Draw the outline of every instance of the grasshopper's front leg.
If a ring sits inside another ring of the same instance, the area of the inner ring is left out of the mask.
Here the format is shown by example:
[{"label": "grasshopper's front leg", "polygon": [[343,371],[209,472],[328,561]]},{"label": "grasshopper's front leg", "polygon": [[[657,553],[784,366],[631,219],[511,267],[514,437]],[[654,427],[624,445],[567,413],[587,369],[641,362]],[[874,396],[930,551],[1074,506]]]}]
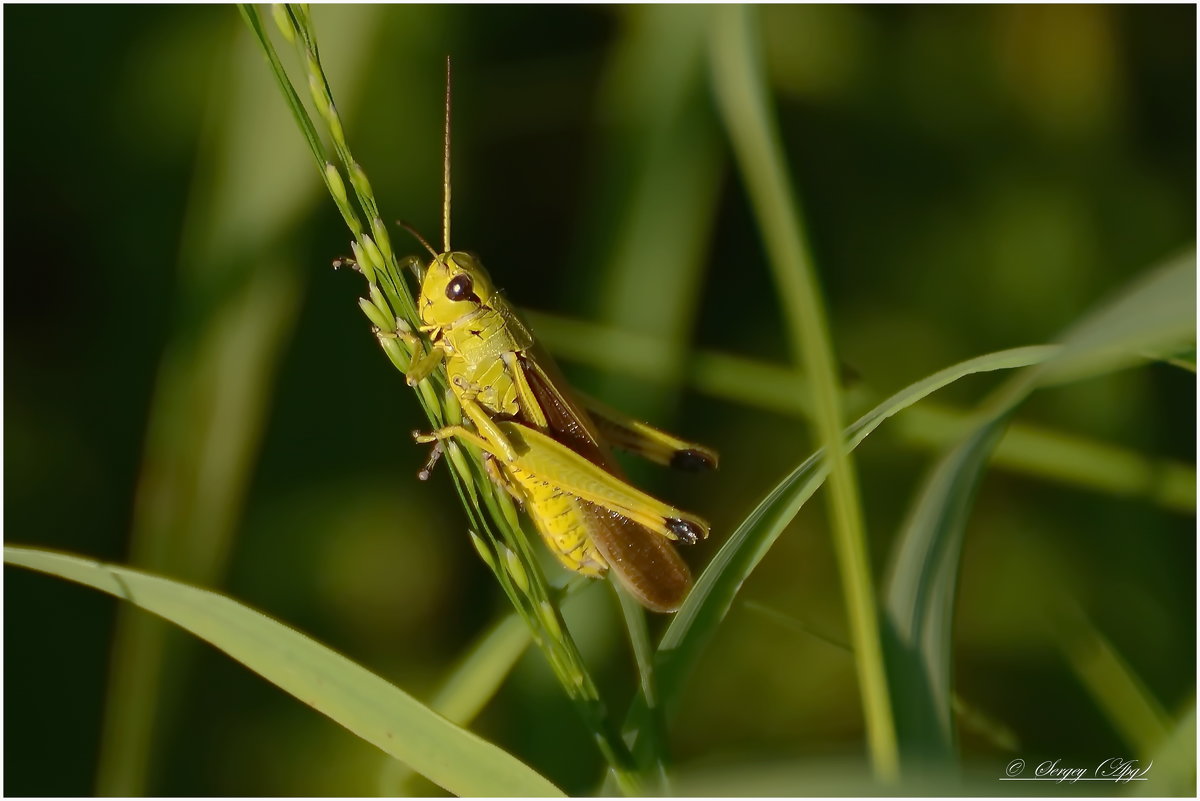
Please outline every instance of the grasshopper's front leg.
[{"label": "grasshopper's front leg", "polygon": [[[418,358],[414,358],[406,374],[406,382],[410,387],[415,386],[429,376],[446,359],[447,351],[440,345],[434,345],[429,351]],[[410,332],[405,332],[407,337],[400,335],[402,339],[414,344],[414,353],[420,352],[421,340]]]},{"label": "grasshopper's front leg", "polygon": [[377,327],[374,329],[377,337],[399,339],[410,347],[414,355],[405,375],[407,386],[415,386],[432,374],[447,358],[448,352],[441,344],[432,345],[426,352],[423,340],[414,333],[405,321],[396,317],[394,330],[385,331]]}]

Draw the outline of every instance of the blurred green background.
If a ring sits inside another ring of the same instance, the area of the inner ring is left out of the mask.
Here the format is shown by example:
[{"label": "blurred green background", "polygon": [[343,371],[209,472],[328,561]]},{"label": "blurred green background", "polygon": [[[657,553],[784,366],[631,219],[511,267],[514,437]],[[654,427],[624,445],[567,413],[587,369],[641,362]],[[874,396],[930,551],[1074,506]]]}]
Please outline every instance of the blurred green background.
[{"label": "blurred green background", "polygon": [[[327,267],[349,240],[248,31],[231,7],[5,7],[5,539],[154,568],[226,592],[322,640],[422,698],[506,603],[465,537],[464,517],[443,470],[426,486],[414,477],[426,454],[408,435],[424,418],[354,306],[362,281]],[[772,485],[813,450],[802,417],[694,388],[691,354],[704,348],[786,368],[790,357],[769,270],[707,86],[705,9],[694,7],[403,7],[316,7],[324,60],[353,145],[388,219],[405,218],[436,239],[440,218],[442,57],[455,58],[454,245],[478,252],[518,305],[607,327],[581,337],[547,320],[543,334],[581,387],[722,452],[721,472],[698,478],[630,465],[639,483],[712,521],[714,537],[686,554],[697,570]],[[802,200],[839,357],[860,376],[851,389],[874,398],[973,354],[1046,341],[1130,277],[1195,241],[1195,7],[772,7],[759,10],[763,47],[794,183]],[[1013,756],[1087,763],[1134,751],[1087,684],[1060,620],[1081,611],[1172,720],[1195,702],[1195,492],[1118,491],[1069,474],[1048,477],[1012,458],[988,472],[968,526],[957,611],[955,661],[963,757],[990,781]],[[125,656],[110,687],[113,638],[148,636],[106,597],[41,576],[5,570],[5,794],[88,795],[98,786],[165,795],[355,795],[379,792],[383,755],[216,652],[172,631],[162,661]],[[822,776],[861,771],[862,718],[823,503],[810,503],[754,575],[692,680],[671,731],[681,773],[722,792],[813,792]],[[1019,421],[1150,460],[1155,476],[1195,476],[1195,375],[1160,364],[1035,394]],[[592,792],[601,765],[593,745],[536,652],[530,653],[474,727],[573,793]],[[899,417],[866,442],[857,460],[877,576],[923,471],[951,436],[947,417]],[[610,594],[588,589],[571,620],[607,695],[620,712],[636,678]],[[946,416],[972,407],[1001,377],[971,378],[934,399]],[[108,694],[160,687],[104,723]],[[148,744],[149,776],[121,761],[129,743]],[[615,346],[635,334],[656,347]]]}]

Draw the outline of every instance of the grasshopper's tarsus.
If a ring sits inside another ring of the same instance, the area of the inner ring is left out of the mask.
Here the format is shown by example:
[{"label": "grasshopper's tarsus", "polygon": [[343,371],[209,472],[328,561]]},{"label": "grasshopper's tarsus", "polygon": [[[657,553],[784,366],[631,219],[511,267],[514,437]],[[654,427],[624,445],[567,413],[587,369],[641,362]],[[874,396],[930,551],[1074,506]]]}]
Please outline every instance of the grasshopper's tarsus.
[{"label": "grasshopper's tarsus", "polygon": [[[445,445],[443,440],[436,440],[434,443],[426,462],[418,473],[419,480],[426,481],[431,477],[432,473],[445,450]],[[420,432],[413,432],[415,436]]]},{"label": "grasshopper's tarsus", "polygon": [[679,541],[683,542],[690,545],[695,544],[701,539],[705,538],[707,534],[706,530],[695,523],[681,518],[666,518],[666,525],[669,530],[676,535]]}]

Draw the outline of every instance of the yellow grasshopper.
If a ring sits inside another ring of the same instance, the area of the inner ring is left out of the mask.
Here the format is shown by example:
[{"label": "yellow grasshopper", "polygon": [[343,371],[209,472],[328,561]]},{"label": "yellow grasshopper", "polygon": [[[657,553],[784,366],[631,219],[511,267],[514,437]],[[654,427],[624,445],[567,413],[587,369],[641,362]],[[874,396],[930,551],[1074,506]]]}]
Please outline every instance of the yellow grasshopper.
[{"label": "yellow grasshopper", "polygon": [[[660,463],[695,472],[717,467],[717,453],[632,419],[572,392],[548,354],[537,344],[527,325],[499,292],[477,257],[450,247],[450,86],[448,61],[444,153],[443,251],[439,253],[409,228],[433,256],[421,275],[418,303],[422,332],[429,337],[430,349],[411,364],[406,381],[414,386],[444,362],[451,387],[463,410],[464,425],[453,425],[425,434],[413,432],[417,442],[434,443],[434,450],[421,476],[426,479],[446,440],[455,438],[475,444],[483,453],[490,477],[519,502],[557,558],[567,569],[598,578],[609,568],[646,608],[666,613],[678,609],[692,582],[689,570],[672,545],[673,539],[691,544],[708,535],[709,527],[703,520],[656,499],[627,483],[611,452],[610,444]],[[417,338],[401,330],[395,333],[415,343]]]}]

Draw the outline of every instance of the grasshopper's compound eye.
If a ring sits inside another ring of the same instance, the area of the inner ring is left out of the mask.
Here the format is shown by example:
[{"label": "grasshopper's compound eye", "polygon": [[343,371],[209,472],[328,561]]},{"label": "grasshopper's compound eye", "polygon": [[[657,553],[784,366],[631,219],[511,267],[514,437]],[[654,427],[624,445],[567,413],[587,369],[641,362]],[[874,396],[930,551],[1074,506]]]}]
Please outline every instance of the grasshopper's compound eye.
[{"label": "grasshopper's compound eye", "polygon": [[445,293],[448,299],[455,302],[467,299],[473,294],[473,282],[470,276],[466,274],[461,274],[454,277],[447,286]]}]

